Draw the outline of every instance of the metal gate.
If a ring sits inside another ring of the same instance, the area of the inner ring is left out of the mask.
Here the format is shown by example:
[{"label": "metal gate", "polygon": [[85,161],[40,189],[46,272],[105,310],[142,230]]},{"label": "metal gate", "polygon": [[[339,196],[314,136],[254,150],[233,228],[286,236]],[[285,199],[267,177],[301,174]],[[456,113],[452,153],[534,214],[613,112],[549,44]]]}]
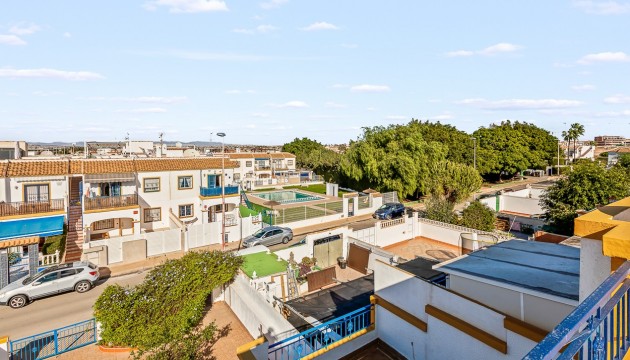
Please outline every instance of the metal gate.
[{"label": "metal gate", "polygon": [[364,229],[354,231],[353,236],[355,239],[368,243],[372,245],[376,245],[376,231],[374,226],[372,226],[372,227]]},{"label": "metal gate", "polygon": [[368,266],[369,260],[370,250],[352,243],[349,244],[348,266],[366,275],[368,271]]},{"label": "metal gate", "polygon": [[342,239],[340,235],[335,235],[315,240],[314,241],[314,249],[313,253],[317,261],[317,265],[321,268],[323,268],[335,265],[337,261],[337,258],[343,256],[343,243]]},{"label": "metal gate", "polygon": [[383,203],[383,204],[387,203],[391,203],[393,202],[397,203],[399,202],[397,192],[393,191],[395,192],[382,193]]},{"label": "metal gate", "polygon": [[331,266],[319,271],[310,273],[306,275],[308,284],[308,292],[316,291],[328,285],[335,283],[336,271],[336,266]]},{"label": "metal gate", "polygon": [[96,343],[97,339],[96,323],[95,319],[91,319],[64,327],[35,335],[12,341],[10,341],[10,360],[31,360],[44,359],[58,355],[92,343]]}]

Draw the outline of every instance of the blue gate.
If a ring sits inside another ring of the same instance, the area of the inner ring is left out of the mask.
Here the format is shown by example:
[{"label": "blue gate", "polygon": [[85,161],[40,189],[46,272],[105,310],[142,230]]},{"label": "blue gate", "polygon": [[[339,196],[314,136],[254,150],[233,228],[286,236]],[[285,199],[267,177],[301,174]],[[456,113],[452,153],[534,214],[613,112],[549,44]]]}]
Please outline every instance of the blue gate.
[{"label": "blue gate", "polygon": [[89,344],[96,343],[97,339],[96,322],[94,318],[86,321],[81,322],[57,329],[49,331],[17,340],[10,341],[10,360],[31,360],[44,359],[64,353]]}]

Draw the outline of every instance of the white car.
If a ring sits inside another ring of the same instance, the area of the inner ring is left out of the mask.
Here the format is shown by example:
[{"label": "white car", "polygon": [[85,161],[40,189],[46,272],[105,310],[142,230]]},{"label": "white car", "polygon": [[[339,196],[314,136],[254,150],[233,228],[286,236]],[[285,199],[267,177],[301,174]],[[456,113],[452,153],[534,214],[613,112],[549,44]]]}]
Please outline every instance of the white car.
[{"label": "white car", "polygon": [[72,263],[58,265],[47,268],[43,271],[32,276],[27,276],[15,281],[0,289],[0,305],[7,305],[13,308],[21,308],[31,301],[35,299],[46,297],[69,291],[75,291],[81,293],[89,291],[100,277],[99,269],[96,265],[90,262],[74,262]]}]

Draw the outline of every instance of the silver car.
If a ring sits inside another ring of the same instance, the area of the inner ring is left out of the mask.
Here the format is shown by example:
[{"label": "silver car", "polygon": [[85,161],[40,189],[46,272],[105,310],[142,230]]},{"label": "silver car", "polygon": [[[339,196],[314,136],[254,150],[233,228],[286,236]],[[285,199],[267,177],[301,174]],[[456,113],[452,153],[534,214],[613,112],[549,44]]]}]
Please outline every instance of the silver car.
[{"label": "silver car", "polygon": [[81,293],[89,291],[100,277],[99,269],[96,265],[90,262],[75,262],[71,263],[58,265],[47,268],[43,271],[32,276],[27,276],[15,281],[0,289],[0,305],[7,305],[13,308],[21,308],[29,302],[36,299],[54,295],[68,291],[75,291]]},{"label": "silver car", "polygon": [[290,228],[274,226],[270,226],[262,229],[244,239],[242,245],[245,247],[252,247],[258,245],[272,245],[281,243],[285,244],[289,242],[293,237],[293,233]]}]

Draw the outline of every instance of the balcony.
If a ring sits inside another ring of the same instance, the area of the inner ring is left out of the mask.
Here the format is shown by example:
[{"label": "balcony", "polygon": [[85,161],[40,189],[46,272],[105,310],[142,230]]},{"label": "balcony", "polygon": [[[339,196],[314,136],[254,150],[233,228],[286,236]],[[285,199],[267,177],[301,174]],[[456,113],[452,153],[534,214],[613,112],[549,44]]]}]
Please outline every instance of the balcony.
[{"label": "balcony", "polygon": [[49,201],[27,202],[18,202],[0,203],[0,217],[9,216],[39,214],[65,210],[64,209],[64,199],[53,199]]},{"label": "balcony", "polygon": [[[208,197],[221,196],[222,192],[221,187],[207,188],[209,187],[201,187],[200,190],[200,195],[204,197]],[[234,195],[239,193],[239,187],[237,186],[225,186],[225,195]]]},{"label": "balcony", "polygon": [[260,171],[269,171],[271,170],[271,166],[267,165],[256,165],[255,168],[255,170]]},{"label": "balcony", "polygon": [[131,195],[110,196],[88,197],[84,197],[84,207],[85,211],[94,210],[114,208],[118,208],[130,206],[138,205],[138,198],[137,194],[129,194]]}]

